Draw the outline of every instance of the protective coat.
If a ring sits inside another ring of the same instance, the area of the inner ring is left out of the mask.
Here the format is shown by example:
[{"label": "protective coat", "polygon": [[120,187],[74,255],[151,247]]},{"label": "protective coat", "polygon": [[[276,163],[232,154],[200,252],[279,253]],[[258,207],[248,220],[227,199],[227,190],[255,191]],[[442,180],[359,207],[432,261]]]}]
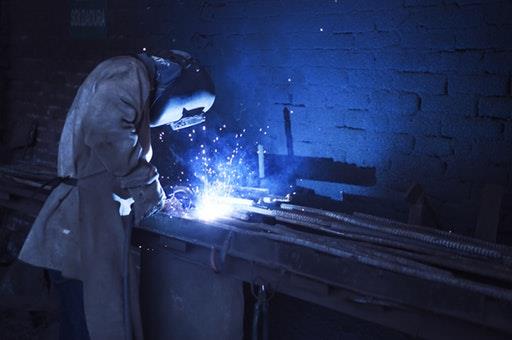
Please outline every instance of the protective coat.
[{"label": "protective coat", "polygon": [[[62,184],[55,188],[45,203],[35,222],[19,255],[20,260],[33,265],[61,271],[64,276],[82,280],[84,289],[84,307],[89,333],[92,340],[106,340],[142,338],[134,274],[134,270],[127,270],[133,263],[130,256],[130,234],[132,227],[146,215],[150,214],[163,204],[165,195],[159,183],[157,170],[149,162],[151,155],[149,123],[149,100],[153,80],[151,72],[138,58],[125,56],[109,59],[96,67],[81,86],[69,111],[61,137],[59,148],[58,176],[77,178],[77,186]],[[114,194],[125,199],[133,198],[132,213],[128,216],[121,216],[120,205],[114,198]]]}]

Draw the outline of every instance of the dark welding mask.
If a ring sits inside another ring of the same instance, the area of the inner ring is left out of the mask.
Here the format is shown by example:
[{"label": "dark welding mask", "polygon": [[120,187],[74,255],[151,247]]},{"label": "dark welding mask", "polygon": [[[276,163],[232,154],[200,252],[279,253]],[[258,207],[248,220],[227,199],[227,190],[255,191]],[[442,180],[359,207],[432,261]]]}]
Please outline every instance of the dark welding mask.
[{"label": "dark welding mask", "polygon": [[151,56],[155,67],[155,81],[154,100],[151,106],[150,117],[151,126],[170,125],[173,130],[178,130],[196,125],[205,122],[205,113],[211,106],[215,97],[213,83],[208,73],[198,62],[198,61],[185,52],[179,51],[170,51],[161,56]]},{"label": "dark welding mask", "polygon": [[206,120],[205,113],[202,108],[188,111],[184,108],[182,118],[177,121],[170,123],[171,128],[175,131],[186,128],[196,125],[204,123]]}]

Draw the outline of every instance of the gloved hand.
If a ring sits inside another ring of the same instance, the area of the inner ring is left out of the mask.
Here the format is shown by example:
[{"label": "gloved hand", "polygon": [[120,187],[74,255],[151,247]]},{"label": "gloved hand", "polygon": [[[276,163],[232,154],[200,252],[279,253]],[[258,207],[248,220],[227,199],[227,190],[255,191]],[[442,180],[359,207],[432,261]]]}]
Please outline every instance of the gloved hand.
[{"label": "gloved hand", "polygon": [[184,206],[182,202],[178,200],[175,196],[171,196],[171,197],[166,199],[164,203],[163,207],[160,211],[163,213],[170,215],[177,216],[182,216],[186,214],[188,210]]},{"label": "gloved hand", "polygon": [[186,214],[190,210],[192,203],[194,194],[189,188],[185,187],[178,186],[174,188],[172,193],[165,201],[161,212],[171,215],[178,216],[182,216]]},{"label": "gloved hand", "polygon": [[134,201],[132,205],[132,209],[134,216],[135,225],[139,224],[141,220],[152,215],[162,209],[165,203],[165,193],[162,188],[158,180],[156,180],[152,183],[135,189],[129,189],[130,193],[133,195]]}]

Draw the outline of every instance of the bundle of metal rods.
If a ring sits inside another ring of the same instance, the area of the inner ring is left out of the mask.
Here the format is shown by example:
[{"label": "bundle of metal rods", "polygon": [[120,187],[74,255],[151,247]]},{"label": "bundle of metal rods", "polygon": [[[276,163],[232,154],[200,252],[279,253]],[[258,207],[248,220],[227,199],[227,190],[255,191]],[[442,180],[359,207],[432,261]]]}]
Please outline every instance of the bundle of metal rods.
[{"label": "bundle of metal rods", "polygon": [[[284,203],[275,208],[249,205],[236,205],[229,217],[208,222],[214,226],[243,233],[257,234],[274,240],[298,245],[338,257],[344,258],[377,268],[470,290],[488,296],[512,302],[512,292],[509,288],[512,282],[512,248],[467,237],[424,227],[411,225],[383,218],[361,214],[351,215]],[[271,223],[251,222],[251,216],[262,216],[273,221]]]}]

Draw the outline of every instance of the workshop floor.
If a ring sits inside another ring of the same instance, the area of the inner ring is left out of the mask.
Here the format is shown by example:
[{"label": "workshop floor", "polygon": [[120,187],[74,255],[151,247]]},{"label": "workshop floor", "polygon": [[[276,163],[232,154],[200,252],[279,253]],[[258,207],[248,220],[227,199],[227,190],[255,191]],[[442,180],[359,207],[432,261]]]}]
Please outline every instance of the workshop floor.
[{"label": "workshop floor", "polygon": [[[58,339],[58,333],[59,327],[58,323],[56,301],[52,293],[43,286],[42,289],[35,289],[33,294],[25,294],[27,286],[14,285],[15,280],[21,276],[32,276],[39,279],[41,271],[16,263],[6,267],[0,267],[0,339],[5,340],[53,340]],[[41,288],[41,280],[34,280],[26,283]]]},{"label": "workshop floor", "polygon": [[[275,294],[269,302],[269,340],[279,340],[284,339],[299,340],[408,340],[413,338],[392,329],[359,319],[283,294]],[[244,288],[246,299],[246,312],[244,323],[245,335],[244,340],[251,340],[252,314],[255,302],[250,293],[250,289],[246,284]]]},{"label": "workshop floor", "polygon": [[[0,267],[0,335],[2,340],[53,340],[58,339],[58,329],[57,304],[53,292],[46,287],[41,276],[42,271],[32,267],[17,263],[12,267]],[[270,320],[269,330],[270,340],[279,339],[306,340],[314,339],[325,340],[406,340],[410,337],[390,329],[340,313],[284,295],[276,294],[270,302],[269,316]],[[246,339],[250,339],[250,318],[253,308],[253,301],[246,301]],[[28,283],[30,287],[15,287],[11,284],[20,278],[29,276],[37,278]],[[28,292],[31,287],[31,296],[19,292]]]}]

